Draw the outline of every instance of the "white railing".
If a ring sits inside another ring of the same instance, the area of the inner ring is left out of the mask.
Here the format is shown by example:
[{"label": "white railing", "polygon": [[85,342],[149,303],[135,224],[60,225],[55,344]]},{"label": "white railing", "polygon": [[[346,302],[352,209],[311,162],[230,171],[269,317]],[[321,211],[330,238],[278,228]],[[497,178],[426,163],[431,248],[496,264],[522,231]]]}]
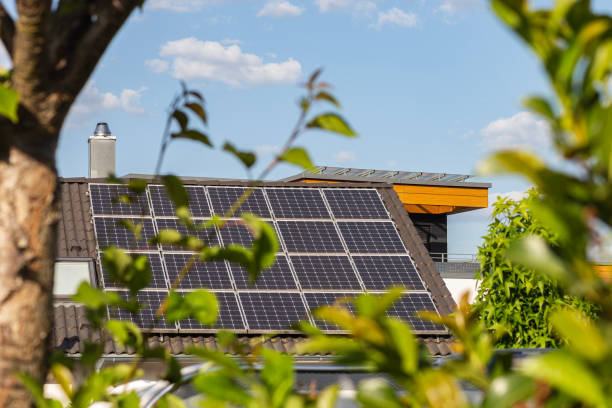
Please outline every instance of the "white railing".
[{"label": "white railing", "polygon": [[477,254],[470,254],[436,253],[430,253],[430,255],[435,262],[471,262],[473,263],[478,262],[476,258]]}]

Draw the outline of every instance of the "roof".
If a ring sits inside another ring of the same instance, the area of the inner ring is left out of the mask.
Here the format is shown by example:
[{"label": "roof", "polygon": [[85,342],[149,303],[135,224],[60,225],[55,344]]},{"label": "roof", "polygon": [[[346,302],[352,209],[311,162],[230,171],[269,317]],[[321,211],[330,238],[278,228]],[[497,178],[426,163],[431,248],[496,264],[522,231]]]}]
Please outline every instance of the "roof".
[{"label": "roof", "polygon": [[491,188],[491,183],[476,182],[466,181],[476,176],[471,175],[419,172],[400,171],[348,168],[321,166],[312,171],[306,171],[286,178],[281,181],[300,181],[306,179],[327,180],[353,182],[388,183],[395,184],[437,186],[463,187],[482,188]]},{"label": "roof", "polygon": [[[263,186],[271,187],[280,186],[286,187],[363,188],[376,188],[384,202],[398,228],[402,240],[407,247],[440,313],[445,315],[455,310],[455,304],[450,293],[446,287],[400,200],[390,184],[370,183],[362,183],[358,185],[345,183],[302,183],[264,182]],[[97,258],[96,245],[88,194],[88,183],[105,181],[98,179],[74,178],[60,180],[60,198],[61,218],[59,224],[57,251],[58,257],[82,258],[90,260]],[[100,341],[100,334],[92,331],[85,318],[84,308],[76,305],[55,305],[55,346],[71,354],[79,353],[84,340]],[[189,345],[196,344],[216,347],[215,335],[207,334],[198,335],[190,334],[158,334],[152,333],[148,340],[169,347],[172,353],[179,354]],[[434,356],[450,354],[450,336],[438,335],[421,335],[420,337]],[[296,344],[305,339],[298,335],[281,335],[268,340],[271,347],[294,353]],[[236,186],[247,186],[248,182],[232,181],[191,180],[185,184]],[[111,341],[106,341],[105,346],[105,354],[130,354],[130,350],[125,350]],[[245,341],[260,337],[251,335],[239,335]]]}]

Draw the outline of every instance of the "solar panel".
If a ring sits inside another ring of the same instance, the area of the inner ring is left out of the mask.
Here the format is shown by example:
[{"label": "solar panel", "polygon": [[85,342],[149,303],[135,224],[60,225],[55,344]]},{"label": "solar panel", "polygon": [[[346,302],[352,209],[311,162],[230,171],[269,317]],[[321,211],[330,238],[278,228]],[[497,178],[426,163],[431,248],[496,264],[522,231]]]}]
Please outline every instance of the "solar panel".
[{"label": "solar panel", "polygon": [[[174,205],[171,200],[167,197],[164,186],[158,185],[149,185],[149,189],[153,210],[156,217],[165,216],[176,216]],[[201,186],[184,186],[189,195],[189,209],[193,217],[210,217],[211,215],[207,197],[206,196],[205,188]]]},{"label": "solar panel", "polygon": [[280,188],[267,188],[266,193],[268,197],[273,211],[276,218],[292,218],[315,219],[329,219],[330,216],[323,199],[318,189]]},{"label": "solar panel", "polygon": [[220,233],[223,241],[223,245],[226,246],[233,244],[241,245],[246,247],[250,247],[253,240],[253,236],[247,226],[243,222],[234,220],[228,220],[220,229]]},{"label": "solar panel", "polygon": [[[148,258],[151,269],[151,278],[146,288],[167,289],[167,281],[165,277],[160,256],[159,253],[148,253],[146,254],[141,254]],[[109,273],[102,262],[103,254],[101,252],[99,257],[102,273],[101,283],[103,288],[125,288],[112,281]]]},{"label": "solar panel", "polygon": [[[136,194],[130,191],[126,186],[110,184],[90,184],[90,192],[93,214],[98,215],[132,215],[134,216],[149,215],[149,207],[146,193]],[[129,204],[119,200],[119,196],[127,196],[130,200]]]},{"label": "solar panel", "polygon": [[337,222],[340,230],[350,252],[355,253],[407,253],[393,222]]},{"label": "solar panel", "polygon": [[278,225],[282,239],[285,243],[288,252],[323,253],[334,253],[344,252],[344,248],[337,232],[332,222],[318,221],[278,221]]},{"label": "solar panel", "polygon": [[242,304],[248,326],[251,331],[268,331],[291,330],[291,324],[307,318],[307,312],[299,293],[275,293],[253,292],[239,292],[239,299]]},{"label": "solar panel", "polygon": [[403,286],[410,290],[424,290],[425,287],[411,259],[407,256],[353,256],[353,260],[357,268],[357,270],[366,288],[372,290],[386,290],[393,286]]},{"label": "solar panel", "polygon": [[[225,216],[228,211],[247,189],[240,187],[208,187],[209,196],[213,207],[214,213],[221,216]],[[244,212],[252,213],[262,218],[271,218],[271,214],[265,199],[262,189],[256,188],[240,207],[231,216],[239,216]]]},{"label": "solar panel", "polygon": [[333,215],[337,219],[388,219],[389,215],[377,191],[373,189],[326,189],[324,193]]},{"label": "solar panel", "polygon": [[[194,236],[200,239],[201,241],[209,246],[217,246],[219,243],[217,232],[214,228],[208,228],[197,230],[190,230],[176,218],[156,218],[157,230],[159,231],[165,229],[177,230],[179,232],[184,236]],[[161,247],[166,250],[173,250],[180,251],[186,249],[177,245],[171,245],[165,244]]]},{"label": "solar panel", "polygon": [[306,256],[304,255],[296,256],[295,255],[290,257],[300,284],[303,289],[325,289],[348,290],[361,290],[362,288],[347,256]]},{"label": "solar panel", "polygon": [[[143,250],[152,249],[157,250],[157,245],[148,245],[148,241],[155,235],[152,219],[148,218],[127,218],[105,217],[94,217],[95,231],[99,248],[103,249],[109,246],[114,245],[120,248],[130,250]],[[134,235],[127,227],[119,224],[126,221],[130,221],[135,225],[142,223],[141,235],[141,239],[136,243]]]},{"label": "solar panel", "polygon": [[[144,306],[135,316],[123,309],[118,309],[109,307],[109,316],[115,319],[125,321],[131,321],[144,331],[176,331],[177,327],[174,323],[167,323],[163,317],[156,319],[155,315],[161,304],[168,295],[168,291],[145,291],[138,292],[137,299]],[[128,299],[128,293],[121,290],[120,294],[123,299]]]},{"label": "solar panel", "polygon": [[387,315],[391,317],[395,317],[405,321],[416,331],[445,331],[444,328],[427,320],[421,318],[417,316],[417,313],[421,311],[428,311],[437,313],[437,310],[429,294],[425,293],[410,293],[402,296],[388,311]]},{"label": "solar panel", "polygon": [[246,270],[236,263],[230,263],[230,269],[233,275],[234,280],[238,289],[288,290],[297,290],[297,286],[292,274],[285,255],[277,255],[274,265],[262,271],[257,280],[255,285],[250,285],[248,274]]},{"label": "solar panel", "polygon": [[[329,292],[307,293],[305,295],[307,306],[310,312],[319,307],[325,305],[330,306],[336,304],[341,307],[348,309],[351,313],[355,314],[355,309],[352,303],[344,301],[344,299],[348,299],[356,297],[359,293],[341,293],[337,292],[335,293]],[[344,330],[333,324],[324,320],[315,319],[316,326],[323,330],[333,331]]]},{"label": "solar panel", "polygon": [[[245,326],[243,320],[235,294],[231,292],[215,292],[219,305],[217,320],[216,324],[212,327],[203,325],[194,318],[190,318],[182,320],[179,323],[181,331],[188,331],[217,330],[221,329],[241,331],[245,330]],[[178,292],[183,296],[187,292]]]},{"label": "solar panel", "polygon": [[[196,261],[181,281],[178,288],[185,289],[198,289],[202,288],[219,289],[232,289],[231,280],[226,265],[224,261],[214,261],[200,262]],[[194,255],[191,254],[165,252],[163,256],[171,286],[174,283],[189,259]]]}]

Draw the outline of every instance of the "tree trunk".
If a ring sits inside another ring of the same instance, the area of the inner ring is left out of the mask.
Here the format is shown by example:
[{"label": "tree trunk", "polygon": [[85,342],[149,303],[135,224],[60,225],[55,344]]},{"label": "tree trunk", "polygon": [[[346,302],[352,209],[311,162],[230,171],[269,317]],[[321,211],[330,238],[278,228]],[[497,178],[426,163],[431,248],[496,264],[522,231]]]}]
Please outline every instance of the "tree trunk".
[{"label": "tree trunk", "polygon": [[50,135],[41,129],[32,118],[23,117],[18,125],[4,123],[0,128],[0,356],[0,407],[31,407],[31,397],[15,373],[24,372],[44,383],[52,340],[53,311],[52,307],[53,269],[55,254],[55,240],[56,226],[59,214],[57,207],[57,176],[54,161],[56,135]]}]

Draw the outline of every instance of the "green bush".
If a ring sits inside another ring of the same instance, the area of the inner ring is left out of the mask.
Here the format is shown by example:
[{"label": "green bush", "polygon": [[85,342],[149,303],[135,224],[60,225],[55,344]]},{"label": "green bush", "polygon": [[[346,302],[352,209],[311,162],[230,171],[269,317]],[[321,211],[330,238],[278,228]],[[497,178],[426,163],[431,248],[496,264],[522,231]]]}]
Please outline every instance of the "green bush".
[{"label": "green bush", "polygon": [[565,343],[553,329],[549,319],[551,312],[564,307],[575,308],[590,317],[594,317],[596,308],[591,304],[577,297],[567,295],[556,282],[508,259],[505,255],[508,248],[520,239],[532,235],[540,237],[553,247],[557,244],[557,235],[536,218],[530,209],[539,199],[536,189],[531,189],[522,200],[516,201],[506,197],[500,197],[493,205],[492,221],[482,244],[478,249],[478,259],[481,264],[479,276],[479,287],[474,308],[488,329],[502,333],[497,339],[496,346],[502,348],[537,347],[559,347]]}]

